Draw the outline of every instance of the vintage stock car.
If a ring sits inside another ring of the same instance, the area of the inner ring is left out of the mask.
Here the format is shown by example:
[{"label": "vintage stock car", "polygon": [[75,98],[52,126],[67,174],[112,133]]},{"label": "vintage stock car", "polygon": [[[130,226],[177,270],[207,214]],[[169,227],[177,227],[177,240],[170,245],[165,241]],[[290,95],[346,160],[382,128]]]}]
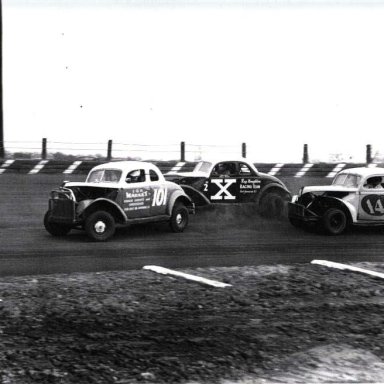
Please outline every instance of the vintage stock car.
[{"label": "vintage stock car", "polygon": [[91,239],[95,241],[105,241],[113,236],[116,226],[125,226],[138,223],[161,221],[168,221],[173,232],[182,232],[187,226],[190,213],[194,213],[194,204],[179,185],[165,180],[163,175],[157,167],[150,163],[134,161],[110,162],[109,163],[96,166],[89,173],[85,182],[64,182],[63,186],[50,192],[49,208],[44,217],[44,224],[47,231],[54,236],[64,236],[73,228],[84,229]]},{"label": "vintage stock car", "polygon": [[341,234],[348,226],[353,225],[371,226],[376,225],[384,225],[384,168],[366,168],[362,167],[346,169],[338,173],[334,179],[332,185],[324,186],[307,186],[300,189],[298,195],[293,197],[291,202],[288,206],[288,216],[291,223],[297,227],[301,227],[311,224],[315,224],[329,234],[334,235]]},{"label": "vintage stock car", "polygon": [[218,204],[251,203],[256,204],[261,214],[270,217],[278,217],[282,216],[286,208],[286,204],[291,198],[290,193],[284,184],[276,177],[259,172],[253,164],[243,159],[238,160],[220,161],[219,162],[201,161],[197,163],[191,172],[181,172],[169,173],[164,176],[168,179],[179,184],[190,197],[195,204],[196,208],[210,206]]}]

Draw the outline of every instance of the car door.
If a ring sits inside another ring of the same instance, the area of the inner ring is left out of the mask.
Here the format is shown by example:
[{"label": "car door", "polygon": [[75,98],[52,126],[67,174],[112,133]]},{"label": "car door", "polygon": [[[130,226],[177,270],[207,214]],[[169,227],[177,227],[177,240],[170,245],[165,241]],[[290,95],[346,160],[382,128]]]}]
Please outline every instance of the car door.
[{"label": "car door", "polygon": [[148,180],[144,169],[134,169],[136,170],[129,171],[125,177],[125,181],[123,193],[123,208],[128,218],[133,219],[149,217],[151,214],[151,209],[154,193]]},{"label": "car door", "polygon": [[242,202],[254,202],[257,194],[259,193],[261,185],[261,181],[259,176],[257,174],[247,163],[243,162],[239,162],[239,173],[238,177],[239,189],[239,200]]},{"label": "car door", "polygon": [[[375,222],[384,222],[384,188],[380,185],[375,188],[370,188],[366,183],[366,179],[362,184],[360,190],[359,197],[358,220],[364,220]],[[382,177],[383,181],[384,179],[383,175]]]},{"label": "car door", "polygon": [[151,206],[150,211],[151,216],[160,216],[166,214],[168,202],[171,195],[170,184],[166,181],[162,181],[156,170],[151,169],[148,176],[152,194]]},{"label": "car door", "polygon": [[212,203],[235,203],[251,201],[260,188],[260,179],[250,166],[243,162],[222,162],[216,164],[211,173],[209,179],[205,182],[204,187],[205,194]]}]

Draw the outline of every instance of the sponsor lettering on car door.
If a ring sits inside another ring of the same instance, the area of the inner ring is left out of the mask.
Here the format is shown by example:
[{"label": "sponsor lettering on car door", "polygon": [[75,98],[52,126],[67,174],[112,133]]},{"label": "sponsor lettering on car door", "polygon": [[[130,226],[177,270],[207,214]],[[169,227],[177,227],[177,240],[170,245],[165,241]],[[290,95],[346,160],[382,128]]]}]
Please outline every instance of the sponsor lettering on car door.
[{"label": "sponsor lettering on car door", "polygon": [[140,169],[129,172],[126,176],[125,183],[126,186],[123,191],[123,208],[128,218],[132,218],[147,217],[151,215],[151,208],[153,197],[153,190],[150,185],[150,184],[146,179],[145,171],[143,169]]}]

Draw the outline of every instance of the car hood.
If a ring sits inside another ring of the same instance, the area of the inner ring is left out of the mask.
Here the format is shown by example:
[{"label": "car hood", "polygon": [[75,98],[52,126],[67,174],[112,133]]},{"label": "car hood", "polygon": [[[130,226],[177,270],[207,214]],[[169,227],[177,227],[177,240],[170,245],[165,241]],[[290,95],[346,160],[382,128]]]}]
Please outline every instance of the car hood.
[{"label": "car hood", "polygon": [[336,185],[326,185],[322,186],[308,186],[304,187],[302,193],[313,192],[311,193],[318,192],[346,192],[350,193],[355,192],[359,189],[356,187],[347,187]]}]

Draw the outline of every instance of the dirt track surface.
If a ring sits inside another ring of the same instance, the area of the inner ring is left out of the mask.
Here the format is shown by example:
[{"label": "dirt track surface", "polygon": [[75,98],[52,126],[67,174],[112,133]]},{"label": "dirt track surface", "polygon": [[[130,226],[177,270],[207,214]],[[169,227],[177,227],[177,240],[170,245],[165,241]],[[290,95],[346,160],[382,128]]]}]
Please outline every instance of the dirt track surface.
[{"label": "dirt track surface", "polygon": [[[350,262],[383,261],[384,229],[355,229],[339,237],[330,237],[295,229],[286,221],[261,219],[252,209],[235,208],[202,213],[193,217],[187,230],[181,234],[170,233],[166,225],[150,225],[120,230],[110,243],[91,243],[81,231],[59,239],[46,234],[42,224],[49,190],[59,184],[61,176],[43,175],[0,175],[1,214],[0,231],[0,327],[0,382],[6,384],[51,383],[207,383],[234,384],[335,382],[342,383],[384,382],[383,281],[354,273],[338,271],[308,264],[314,258]],[[230,288],[216,289],[142,270],[149,263],[174,268],[232,284]],[[366,268],[384,270],[382,264],[367,263]],[[326,180],[311,180],[312,184],[330,182]],[[292,184],[291,191],[297,190],[298,184]],[[24,277],[13,277],[8,275],[29,275]]]},{"label": "dirt track surface", "polygon": [[[256,265],[278,263],[308,262],[315,258],[329,258],[335,261],[383,261],[384,237],[382,228],[370,229],[355,229],[340,237],[330,237],[300,230],[292,227],[287,220],[267,220],[260,217],[252,207],[237,207],[200,213],[191,218],[189,227],[184,233],[176,234],[171,232],[167,224],[158,224],[132,227],[120,230],[109,243],[91,243],[83,231],[72,231],[69,235],[62,238],[54,238],[45,231],[42,223],[44,214],[47,210],[49,191],[60,184],[63,177],[59,175],[6,175],[0,175],[1,216],[0,227],[0,276],[13,275],[139,269],[146,264],[154,264],[174,268]],[[325,178],[307,180],[299,179],[286,181],[293,194],[304,183],[318,184],[331,182]]]},{"label": "dirt track surface", "polygon": [[[384,382],[384,333],[383,329],[384,309],[384,281],[363,275],[312,265],[278,265],[274,266],[215,268],[184,270],[193,274],[230,283],[232,287],[214,288],[148,271],[112,272],[7,278],[0,278],[0,328],[2,342],[0,346],[0,381],[5,384],[50,383],[220,383],[349,383]],[[383,270],[383,264],[364,264],[366,268]]]}]

